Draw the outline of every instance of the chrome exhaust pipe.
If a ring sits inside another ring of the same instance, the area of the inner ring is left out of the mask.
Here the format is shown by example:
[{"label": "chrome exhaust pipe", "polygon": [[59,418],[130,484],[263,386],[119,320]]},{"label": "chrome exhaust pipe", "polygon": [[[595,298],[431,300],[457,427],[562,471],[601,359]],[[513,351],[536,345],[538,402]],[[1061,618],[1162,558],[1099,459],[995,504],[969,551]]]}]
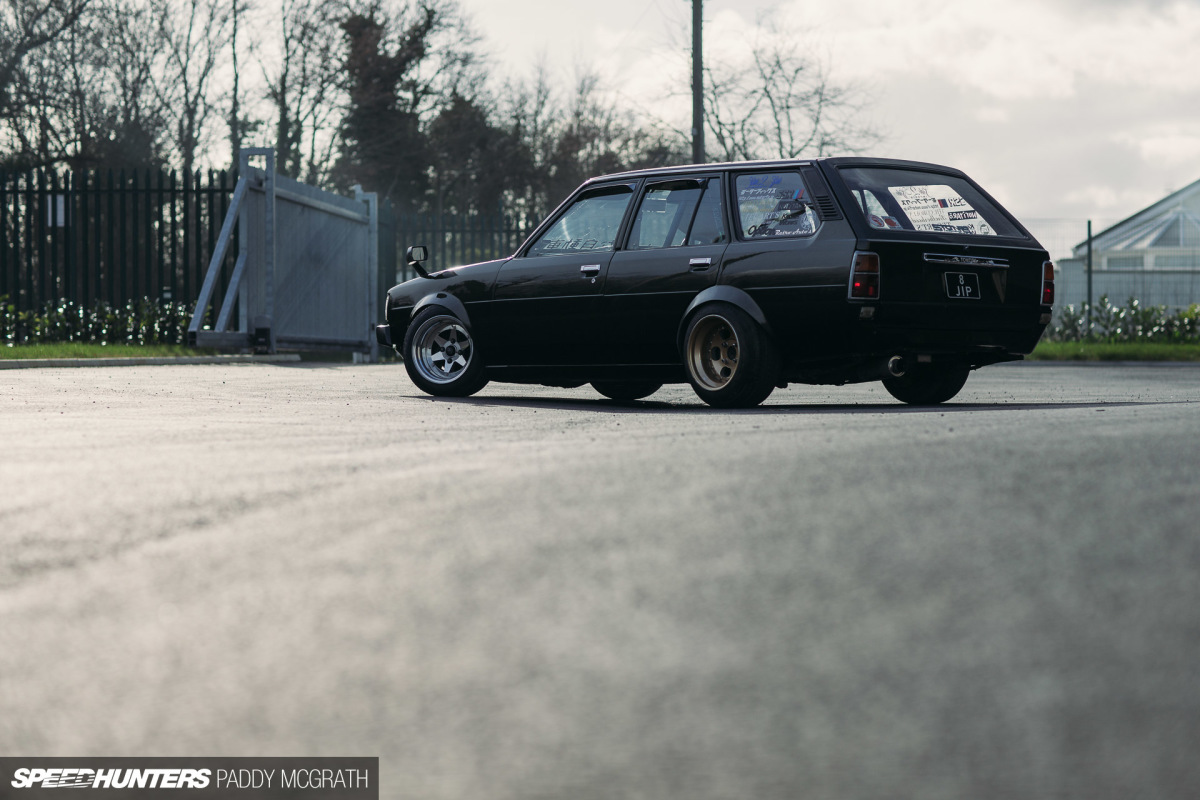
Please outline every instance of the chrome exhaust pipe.
[{"label": "chrome exhaust pipe", "polygon": [[905,375],[907,368],[906,360],[901,355],[895,355],[887,360],[886,367],[887,373],[892,377],[899,378]]}]

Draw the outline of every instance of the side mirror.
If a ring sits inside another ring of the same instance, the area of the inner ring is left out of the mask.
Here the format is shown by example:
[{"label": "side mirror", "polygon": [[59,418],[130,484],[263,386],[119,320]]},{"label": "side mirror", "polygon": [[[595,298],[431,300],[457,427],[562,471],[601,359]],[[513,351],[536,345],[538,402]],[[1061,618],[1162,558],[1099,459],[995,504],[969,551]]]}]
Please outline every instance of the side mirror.
[{"label": "side mirror", "polygon": [[406,253],[406,260],[408,265],[422,277],[426,277],[429,275],[420,263],[428,259],[427,248],[421,245],[415,245],[409,247]]}]

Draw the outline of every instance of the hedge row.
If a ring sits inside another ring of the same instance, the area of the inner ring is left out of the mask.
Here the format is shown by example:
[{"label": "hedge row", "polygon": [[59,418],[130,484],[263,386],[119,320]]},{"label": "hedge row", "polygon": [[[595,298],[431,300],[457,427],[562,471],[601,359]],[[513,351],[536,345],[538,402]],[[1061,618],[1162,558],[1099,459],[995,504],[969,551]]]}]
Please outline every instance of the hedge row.
[{"label": "hedge row", "polygon": [[88,307],[67,299],[48,303],[40,310],[19,312],[6,296],[0,296],[0,343],[9,346],[21,344],[69,342],[123,344],[185,344],[192,310],[186,303],[146,299],[129,302],[120,307],[99,301]]},{"label": "hedge row", "polygon": [[[192,308],[185,303],[145,299],[114,306],[99,301],[88,307],[66,299],[47,304],[39,311],[17,312],[6,296],[0,296],[0,342],[6,345],[60,342],[143,344],[185,344]],[[1090,329],[1087,320],[1087,304],[1061,306],[1043,338],[1051,341],[1200,343],[1200,305],[1194,304],[1185,310],[1169,311],[1163,306],[1143,306],[1133,298],[1119,308],[1103,295],[1093,309]]]},{"label": "hedge row", "polygon": [[1054,320],[1043,337],[1050,341],[1072,342],[1077,341],[1108,342],[1200,343],[1200,305],[1193,304],[1187,309],[1170,311],[1164,306],[1142,306],[1135,298],[1130,298],[1124,306],[1115,306],[1105,294],[1092,309],[1090,329],[1088,323],[1088,307],[1086,303],[1077,308],[1073,305],[1068,305],[1057,310]]}]

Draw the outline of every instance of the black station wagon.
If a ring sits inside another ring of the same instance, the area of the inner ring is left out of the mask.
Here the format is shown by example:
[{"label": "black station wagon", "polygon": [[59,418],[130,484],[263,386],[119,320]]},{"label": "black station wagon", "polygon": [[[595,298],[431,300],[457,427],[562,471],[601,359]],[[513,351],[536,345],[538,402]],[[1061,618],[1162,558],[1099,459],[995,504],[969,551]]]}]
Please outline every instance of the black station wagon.
[{"label": "black station wagon", "polygon": [[786,383],[837,384],[881,380],[893,397],[911,404],[935,404],[956,396],[972,369],[1028,355],[1051,319],[1054,269],[1044,248],[999,204],[961,171],[933,164],[867,158],[832,158],[815,160],[711,164],[638,171],[593,178],[579,188],[508,258],[426,274],[424,247],[410,247],[409,261],[421,276],[387,292],[386,323],[376,330],[380,344],[396,346],[415,385],[435,396],[470,396],[491,380],[569,387],[590,383],[601,395],[623,402],[647,397],[666,383],[689,382],[702,400],[715,407],[754,407]]}]

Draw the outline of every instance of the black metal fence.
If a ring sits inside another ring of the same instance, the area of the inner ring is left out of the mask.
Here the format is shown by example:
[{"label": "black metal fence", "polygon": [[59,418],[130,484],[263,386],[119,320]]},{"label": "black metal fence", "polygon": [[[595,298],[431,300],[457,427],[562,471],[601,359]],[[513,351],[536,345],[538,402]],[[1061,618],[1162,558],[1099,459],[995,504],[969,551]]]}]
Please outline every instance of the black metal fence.
[{"label": "black metal fence", "polygon": [[[143,170],[114,170],[59,173],[49,170],[0,176],[0,293],[19,311],[38,309],[63,299],[90,306],[99,301],[117,305],[144,298],[192,302],[197,295],[235,185],[235,176],[220,171],[189,175]],[[237,247],[231,249],[224,269],[231,269]]]},{"label": "black metal fence", "polygon": [[399,259],[397,280],[405,280],[413,276],[402,258],[410,245],[424,245],[428,248],[429,258],[425,265],[428,270],[433,271],[488,260],[507,257],[513,253],[537,224],[536,220],[498,214],[492,215],[450,215],[396,214],[396,240]]},{"label": "black metal fence", "polygon": [[[183,175],[172,172],[116,169],[60,173],[52,170],[0,175],[0,294],[18,312],[37,311],[65,299],[89,307],[99,302],[117,306],[145,299],[195,303],[236,184],[236,174],[221,171]],[[507,256],[512,253],[538,221],[502,215],[451,215],[393,214],[387,202],[381,203],[379,262],[383,281],[413,278],[403,259],[408,245],[423,244],[429,248],[431,270]],[[235,241],[227,250],[220,285],[224,285],[239,252]]]}]

